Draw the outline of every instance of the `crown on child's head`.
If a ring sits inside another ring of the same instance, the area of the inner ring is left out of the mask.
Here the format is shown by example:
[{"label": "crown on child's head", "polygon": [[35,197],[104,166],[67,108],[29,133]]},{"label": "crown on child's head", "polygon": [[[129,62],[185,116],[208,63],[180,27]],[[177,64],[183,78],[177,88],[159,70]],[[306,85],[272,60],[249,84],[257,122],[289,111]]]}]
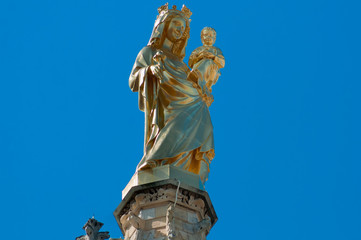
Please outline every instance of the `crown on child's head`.
[{"label": "crown on child's head", "polygon": [[166,3],[166,4],[158,8],[158,13],[159,13],[158,17],[163,15],[167,13],[173,13],[179,15],[180,15],[185,19],[189,21],[191,20],[189,19],[192,14],[192,13],[184,4],[182,7],[181,11],[177,10],[177,9],[176,5],[173,5],[172,9],[169,9],[168,7],[168,3]]}]

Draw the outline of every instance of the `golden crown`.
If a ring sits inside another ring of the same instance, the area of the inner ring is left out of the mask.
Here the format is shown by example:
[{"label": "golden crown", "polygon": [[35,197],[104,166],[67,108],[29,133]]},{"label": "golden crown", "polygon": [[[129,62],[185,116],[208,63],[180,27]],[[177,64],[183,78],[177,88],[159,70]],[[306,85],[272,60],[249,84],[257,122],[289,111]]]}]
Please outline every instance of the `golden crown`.
[{"label": "golden crown", "polygon": [[158,8],[158,11],[159,15],[162,15],[168,12],[173,13],[171,12],[176,13],[182,15],[185,19],[189,19],[191,17],[192,13],[185,5],[183,5],[181,11],[177,10],[177,9],[176,5],[173,5],[171,10],[168,7],[168,3],[166,3],[166,4]]}]

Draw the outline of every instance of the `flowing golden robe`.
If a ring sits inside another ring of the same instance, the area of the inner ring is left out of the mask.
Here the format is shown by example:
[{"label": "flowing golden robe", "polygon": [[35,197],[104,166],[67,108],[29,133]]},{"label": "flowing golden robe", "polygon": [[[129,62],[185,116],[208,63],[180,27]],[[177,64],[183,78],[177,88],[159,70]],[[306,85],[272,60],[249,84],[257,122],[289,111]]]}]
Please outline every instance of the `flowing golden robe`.
[{"label": "flowing golden robe", "polygon": [[214,151],[213,128],[211,121],[210,114],[207,106],[200,96],[193,83],[187,80],[189,69],[185,63],[173,55],[165,53],[166,57],[163,66],[163,75],[160,80],[148,73],[150,65],[155,64],[153,58],[157,51],[155,48],[148,46],[142,49],[138,55],[131,73],[129,80],[130,89],[134,92],[139,92],[139,109],[145,112],[145,132],[144,155],[138,166],[138,170],[146,168],[150,166],[157,166],[171,164],[197,174],[199,174],[203,182],[206,182],[209,171],[209,165],[214,156]]}]

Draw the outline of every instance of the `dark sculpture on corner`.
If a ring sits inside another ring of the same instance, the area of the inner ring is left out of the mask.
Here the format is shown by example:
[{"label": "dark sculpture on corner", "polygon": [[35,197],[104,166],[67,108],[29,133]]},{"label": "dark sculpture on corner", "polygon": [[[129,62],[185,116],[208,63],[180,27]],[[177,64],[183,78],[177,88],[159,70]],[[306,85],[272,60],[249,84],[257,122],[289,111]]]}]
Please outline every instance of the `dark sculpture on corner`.
[{"label": "dark sculpture on corner", "polygon": [[98,221],[93,217],[87,221],[83,227],[86,233],[86,235],[83,235],[76,238],[76,240],[104,240],[109,238],[110,237],[109,232],[99,232],[100,229],[104,224]]}]

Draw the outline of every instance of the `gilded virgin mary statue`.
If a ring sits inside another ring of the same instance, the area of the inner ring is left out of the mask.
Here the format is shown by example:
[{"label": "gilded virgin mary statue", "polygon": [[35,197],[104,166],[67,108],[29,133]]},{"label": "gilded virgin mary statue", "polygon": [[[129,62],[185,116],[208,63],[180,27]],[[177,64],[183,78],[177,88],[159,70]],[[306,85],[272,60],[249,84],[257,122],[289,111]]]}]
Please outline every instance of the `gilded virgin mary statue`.
[{"label": "gilded virgin mary statue", "polygon": [[169,164],[199,175],[203,183],[207,180],[211,161],[214,157],[214,145],[213,128],[208,107],[204,99],[199,92],[199,88],[196,83],[188,78],[190,71],[189,67],[184,63],[185,50],[189,36],[191,11],[183,5],[182,10],[177,10],[175,6],[170,10],[167,4],[158,9],[158,15],[148,44],[138,54],[129,79],[129,85],[132,91],[139,93],[139,109],[145,113],[145,129],[144,154],[137,167],[137,171],[143,170]]}]

